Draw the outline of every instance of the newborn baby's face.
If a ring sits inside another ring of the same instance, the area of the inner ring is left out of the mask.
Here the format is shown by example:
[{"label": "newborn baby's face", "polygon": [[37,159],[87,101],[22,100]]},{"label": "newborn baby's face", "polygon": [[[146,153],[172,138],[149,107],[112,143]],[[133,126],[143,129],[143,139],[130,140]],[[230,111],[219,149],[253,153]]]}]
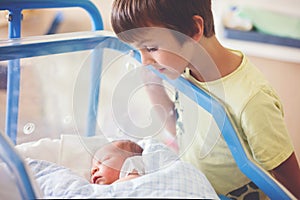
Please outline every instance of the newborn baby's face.
[{"label": "newborn baby's face", "polygon": [[110,184],[114,182],[119,179],[120,171],[124,162],[126,158],[122,152],[119,148],[111,144],[108,144],[103,147],[97,151],[93,159],[93,162],[91,172],[91,177],[90,182],[96,184]]}]

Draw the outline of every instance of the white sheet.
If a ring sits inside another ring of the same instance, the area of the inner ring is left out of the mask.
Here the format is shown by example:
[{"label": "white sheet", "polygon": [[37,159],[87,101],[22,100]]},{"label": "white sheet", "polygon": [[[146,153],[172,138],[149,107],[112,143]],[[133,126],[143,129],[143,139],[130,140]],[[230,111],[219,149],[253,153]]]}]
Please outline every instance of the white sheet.
[{"label": "white sheet", "polygon": [[[45,198],[88,198],[111,197],[150,197],[157,198],[157,197],[184,198],[219,199],[211,185],[203,174],[191,165],[180,160],[177,155],[163,144],[153,140],[143,140],[138,143],[144,148],[143,157],[146,175],[124,182],[120,182],[109,185],[102,185],[90,184],[86,176],[90,170],[90,161],[92,154],[101,142],[103,143],[108,142],[98,138],[93,140],[79,139],[73,136],[64,136],[60,142],[59,148],[58,159],[50,159],[59,161],[57,163],[35,159],[27,159],[29,167],[31,168],[37,182],[40,186]],[[62,163],[68,163],[68,167],[61,166]],[[18,149],[22,152],[22,147]],[[26,157],[30,157],[27,153]],[[45,156],[49,159],[49,155]]]},{"label": "white sheet", "polygon": [[110,185],[103,185],[91,184],[85,179],[76,174],[69,169],[47,161],[37,160],[29,160],[28,162],[34,173],[37,181],[45,195],[44,198],[88,198],[111,197],[165,197],[176,198],[181,197],[190,198],[213,199],[218,199],[218,197],[203,174],[200,173],[188,164],[178,161],[175,162],[170,166],[158,171],[125,182],[121,182]]}]

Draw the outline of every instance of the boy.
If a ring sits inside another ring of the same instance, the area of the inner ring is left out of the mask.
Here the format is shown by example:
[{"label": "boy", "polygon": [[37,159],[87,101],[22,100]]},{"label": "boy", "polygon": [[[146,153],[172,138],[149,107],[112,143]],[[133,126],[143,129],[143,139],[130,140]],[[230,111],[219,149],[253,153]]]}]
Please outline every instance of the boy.
[{"label": "boy", "polygon": [[[258,70],[250,63],[242,52],[225,48],[219,42],[215,36],[214,23],[211,8],[211,0],[114,0],[111,18],[113,30],[120,39],[139,49],[144,65],[150,65],[171,79],[175,79],[182,75],[197,86],[207,90],[215,96],[225,102],[238,126],[239,132],[252,156],[257,163],[271,174],[300,200],[300,171],[294,151],[283,117],[282,105],[276,93]],[[248,178],[239,171],[224,140],[211,121],[210,116],[203,111],[198,114],[200,121],[194,131],[186,131],[181,120],[191,121],[196,116],[186,116],[186,110],[180,111],[176,102],[180,102],[180,96],[175,99],[175,105],[160,85],[161,81],[149,73],[144,79],[153,83],[146,86],[153,104],[161,104],[167,113],[175,109],[166,121],[166,128],[177,135],[181,154],[183,159],[193,164],[205,174],[219,194],[238,199],[248,198],[255,199],[263,199],[267,197]]]}]

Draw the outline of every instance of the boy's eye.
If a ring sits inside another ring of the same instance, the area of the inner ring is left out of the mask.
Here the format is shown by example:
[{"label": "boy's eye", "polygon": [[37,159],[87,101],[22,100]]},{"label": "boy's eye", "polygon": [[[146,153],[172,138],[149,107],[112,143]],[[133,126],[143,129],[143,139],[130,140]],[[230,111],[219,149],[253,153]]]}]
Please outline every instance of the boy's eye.
[{"label": "boy's eye", "polygon": [[158,48],[156,47],[146,47],[146,50],[149,52],[153,52],[158,50]]}]

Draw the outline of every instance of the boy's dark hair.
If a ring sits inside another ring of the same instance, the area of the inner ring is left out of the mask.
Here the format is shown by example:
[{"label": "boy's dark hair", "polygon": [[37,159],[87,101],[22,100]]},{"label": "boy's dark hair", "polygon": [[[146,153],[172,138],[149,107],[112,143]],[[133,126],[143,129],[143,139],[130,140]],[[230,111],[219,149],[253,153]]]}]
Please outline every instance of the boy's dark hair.
[{"label": "boy's dark hair", "polygon": [[[204,37],[212,37],[215,33],[213,16],[211,8],[211,0],[115,0],[113,4],[111,19],[112,27],[115,33],[118,34],[129,30],[146,27],[153,26],[163,27],[177,31],[189,36],[192,36],[198,32],[198,30],[193,19],[194,14],[202,17],[204,22]],[[121,38],[119,38],[127,42],[134,42],[127,38]]]}]

